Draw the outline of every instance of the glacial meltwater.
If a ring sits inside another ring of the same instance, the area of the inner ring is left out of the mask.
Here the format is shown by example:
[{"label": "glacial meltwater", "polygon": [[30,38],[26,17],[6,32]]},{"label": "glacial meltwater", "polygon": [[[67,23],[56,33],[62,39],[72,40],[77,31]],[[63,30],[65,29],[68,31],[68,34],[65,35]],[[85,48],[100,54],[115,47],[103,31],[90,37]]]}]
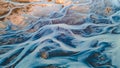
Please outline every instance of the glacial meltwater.
[{"label": "glacial meltwater", "polygon": [[0,68],[120,68],[120,0],[0,0]]}]

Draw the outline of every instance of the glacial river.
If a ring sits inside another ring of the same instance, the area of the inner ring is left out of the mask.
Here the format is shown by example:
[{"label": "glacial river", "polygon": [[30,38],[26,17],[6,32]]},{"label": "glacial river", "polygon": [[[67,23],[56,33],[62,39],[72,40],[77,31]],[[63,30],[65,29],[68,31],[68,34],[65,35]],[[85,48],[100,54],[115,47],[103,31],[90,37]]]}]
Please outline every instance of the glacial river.
[{"label": "glacial river", "polygon": [[[59,2],[55,2],[51,0],[47,0],[51,2],[47,2],[46,0],[39,0],[31,2],[26,2],[24,3],[20,2],[16,2],[9,0],[4,1],[6,2],[15,5],[14,7],[8,6],[8,9],[6,13],[0,16],[0,68],[120,68],[120,0],[62,0]],[[26,10],[24,10],[28,12],[20,13],[16,14],[14,11],[16,9],[23,8],[27,6],[32,6],[29,12]]]}]

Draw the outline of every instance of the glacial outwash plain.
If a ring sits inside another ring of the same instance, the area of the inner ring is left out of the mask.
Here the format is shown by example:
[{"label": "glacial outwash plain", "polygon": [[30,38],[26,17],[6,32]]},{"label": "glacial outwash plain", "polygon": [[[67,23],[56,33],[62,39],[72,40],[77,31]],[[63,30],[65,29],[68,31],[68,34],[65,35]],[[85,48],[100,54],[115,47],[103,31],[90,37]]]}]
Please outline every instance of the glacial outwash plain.
[{"label": "glacial outwash plain", "polygon": [[120,0],[0,0],[0,68],[120,68]]}]

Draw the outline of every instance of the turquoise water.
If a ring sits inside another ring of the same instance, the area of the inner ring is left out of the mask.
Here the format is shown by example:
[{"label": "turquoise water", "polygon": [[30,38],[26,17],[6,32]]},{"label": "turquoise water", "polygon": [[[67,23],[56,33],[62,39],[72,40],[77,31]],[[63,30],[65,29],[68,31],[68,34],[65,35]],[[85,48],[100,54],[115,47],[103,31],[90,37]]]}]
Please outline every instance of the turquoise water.
[{"label": "turquoise water", "polygon": [[[28,22],[28,25],[20,29],[16,26],[9,22],[7,27],[3,29],[0,29],[1,32],[5,32],[4,34],[0,34],[0,68],[120,68],[120,58],[119,60],[120,54],[119,52],[120,48],[120,0],[86,0],[82,3],[81,0],[73,0],[72,3],[65,7],[60,9],[59,11],[55,11],[51,12],[45,16],[34,16],[32,17],[38,18],[33,22]],[[111,11],[107,11],[105,8],[110,7]],[[13,26],[17,28],[16,30],[12,30]],[[29,31],[34,30],[33,33]],[[43,1],[42,3],[47,3]],[[75,1],[80,1],[78,2]],[[49,9],[51,8],[46,8]]]}]

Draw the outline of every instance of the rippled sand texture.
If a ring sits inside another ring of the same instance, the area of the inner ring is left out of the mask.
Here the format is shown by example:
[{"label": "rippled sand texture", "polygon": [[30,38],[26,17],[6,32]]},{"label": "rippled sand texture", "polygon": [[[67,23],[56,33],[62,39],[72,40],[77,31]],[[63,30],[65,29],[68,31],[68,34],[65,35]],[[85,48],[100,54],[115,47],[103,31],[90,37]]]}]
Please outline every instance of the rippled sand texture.
[{"label": "rippled sand texture", "polygon": [[0,0],[0,68],[119,68],[120,66],[120,58],[119,60],[120,54],[119,52],[120,48],[120,0]]}]

